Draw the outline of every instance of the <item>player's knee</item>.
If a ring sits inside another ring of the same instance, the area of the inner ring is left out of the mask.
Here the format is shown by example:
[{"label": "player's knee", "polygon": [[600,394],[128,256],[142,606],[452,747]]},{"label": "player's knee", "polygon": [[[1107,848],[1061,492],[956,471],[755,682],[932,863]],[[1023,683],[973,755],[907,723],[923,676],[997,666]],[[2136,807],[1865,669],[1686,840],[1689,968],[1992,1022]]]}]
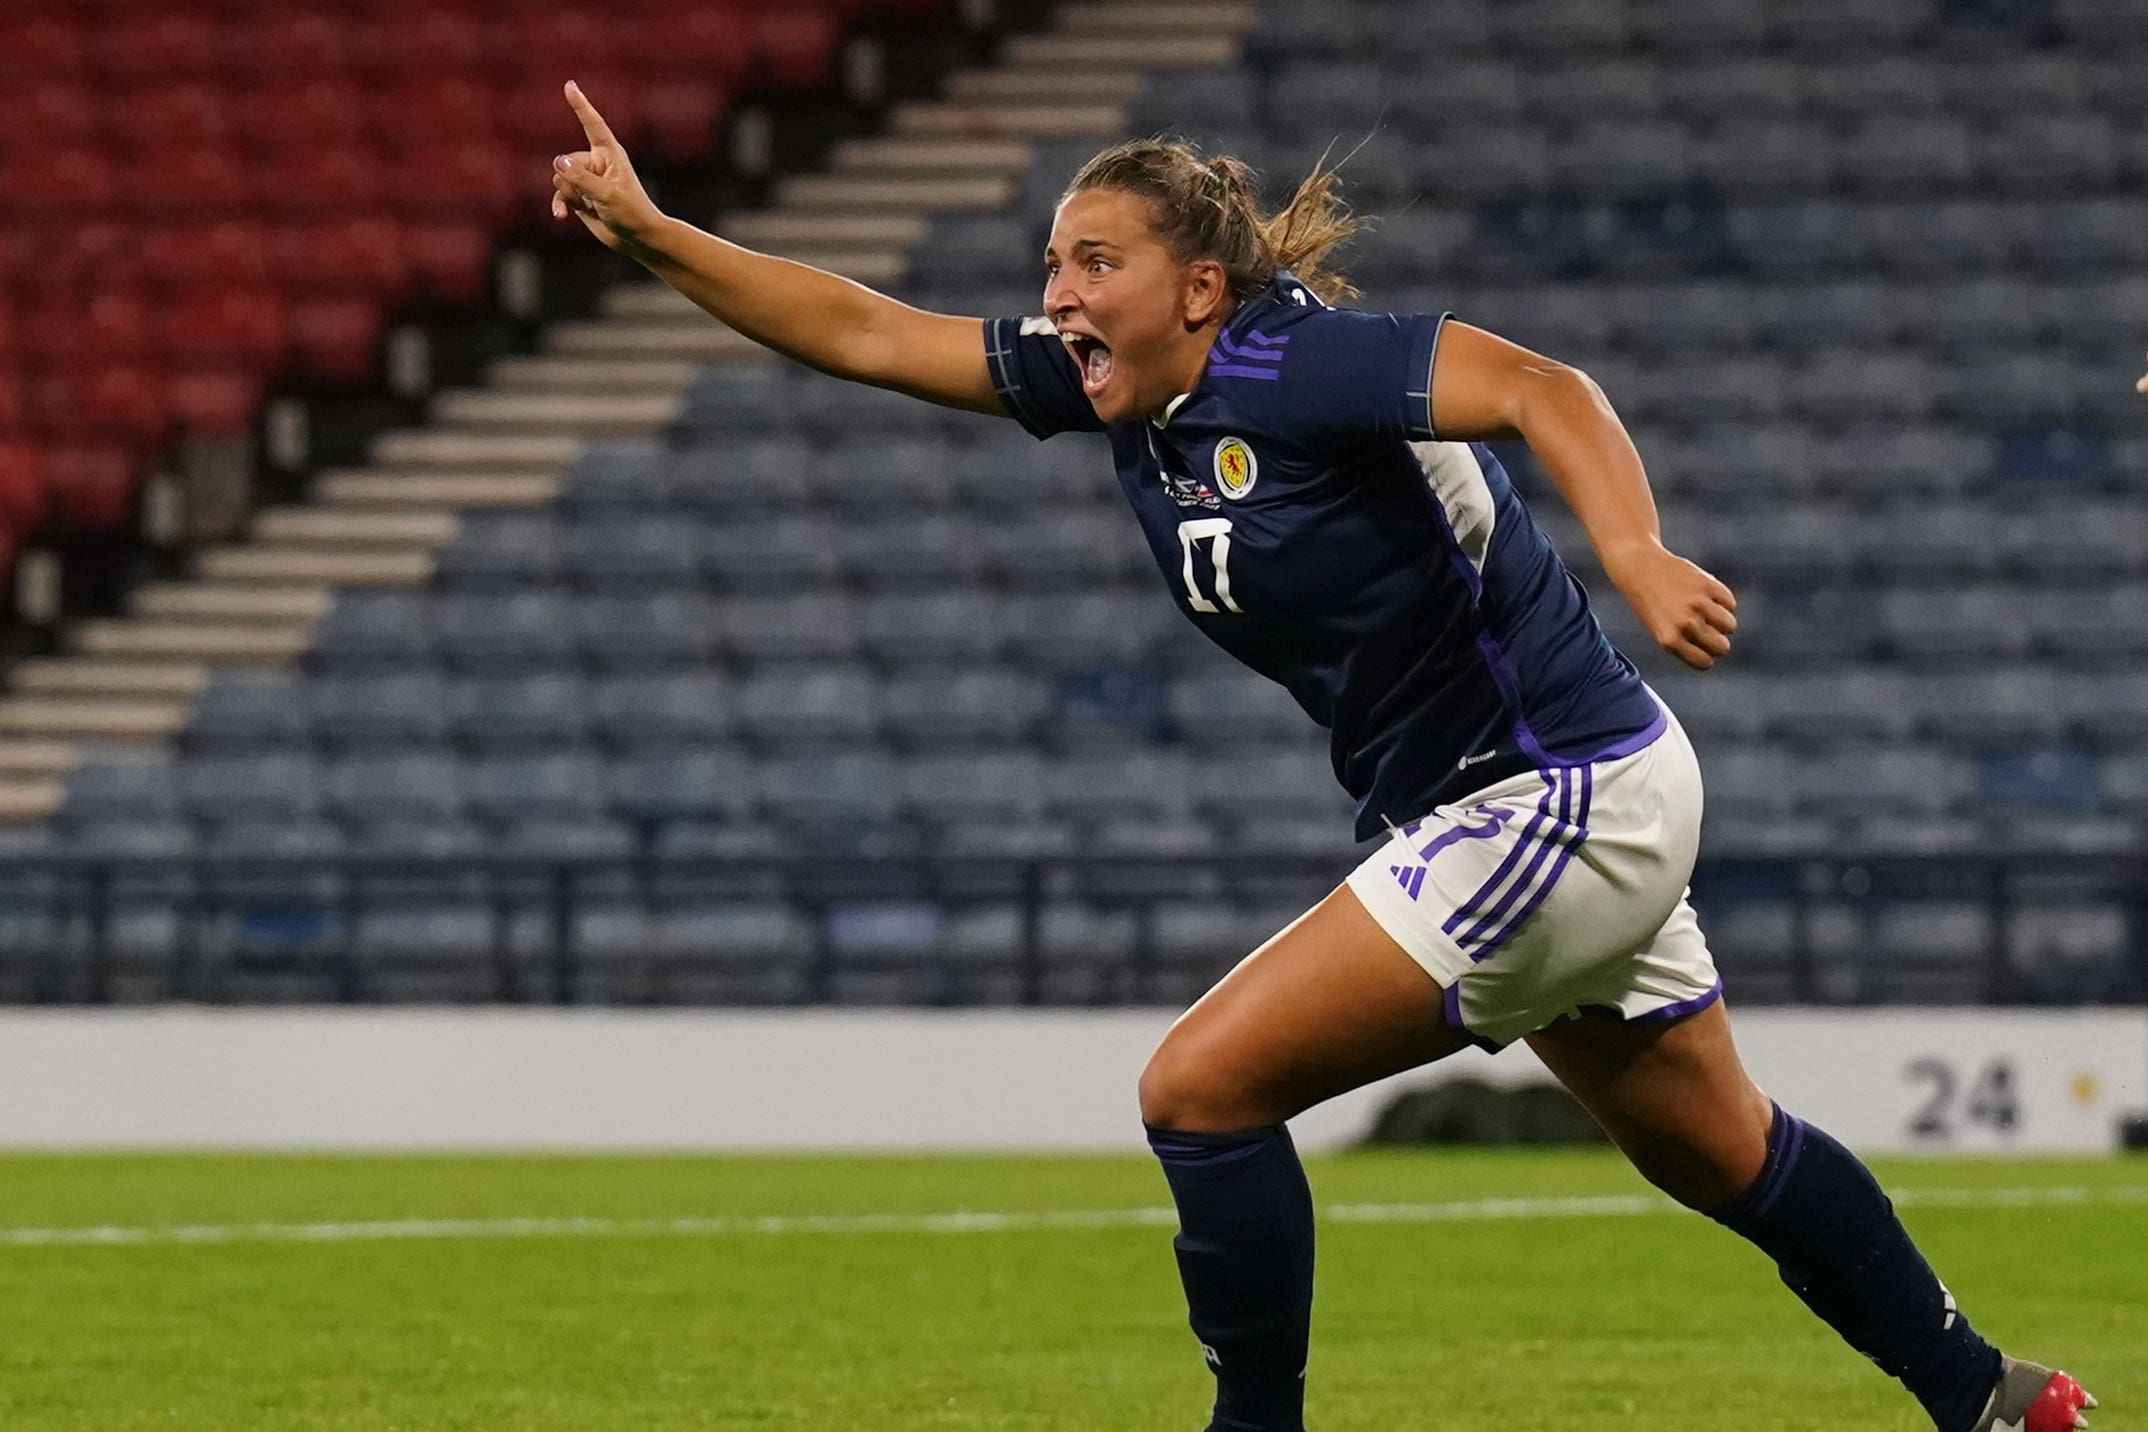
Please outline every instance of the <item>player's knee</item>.
[{"label": "player's knee", "polygon": [[1194,1132],[1230,1132],[1275,1122],[1277,1117],[1257,1108],[1244,1081],[1230,1078],[1213,1058],[1205,1058],[1182,1042],[1167,1038],[1150,1058],[1139,1079],[1138,1094],[1141,1117],[1147,1126]]}]

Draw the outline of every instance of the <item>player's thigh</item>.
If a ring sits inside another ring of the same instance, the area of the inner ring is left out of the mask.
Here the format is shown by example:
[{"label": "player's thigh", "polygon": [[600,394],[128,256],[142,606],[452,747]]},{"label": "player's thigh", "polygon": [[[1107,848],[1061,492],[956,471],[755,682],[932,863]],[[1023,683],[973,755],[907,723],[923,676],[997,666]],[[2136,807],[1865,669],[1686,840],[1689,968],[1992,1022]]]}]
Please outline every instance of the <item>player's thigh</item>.
[{"label": "player's thigh", "polygon": [[1339,888],[1240,963],[1172,1026],[1143,1073],[1140,1089],[1142,1117],[1153,1126],[1219,1132],[1277,1123],[1327,1099],[1467,1047],[1467,1038],[1443,1023],[1440,986],[1383,930],[1347,886]]},{"label": "player's thigh", "polygon": [[1728,1204],[1757,1177],[1764,1161],[1773,1105],[1746,1072],[1734,1046],[1727,1011],[1720,1000],[1693,1014],[1665,1022],[1630,1021],[1609,1010],[1590,1009],[1527,1036],[1530,1048],[1591,1113],[1645,1176],[1688,1205],[1711,1210]]}]

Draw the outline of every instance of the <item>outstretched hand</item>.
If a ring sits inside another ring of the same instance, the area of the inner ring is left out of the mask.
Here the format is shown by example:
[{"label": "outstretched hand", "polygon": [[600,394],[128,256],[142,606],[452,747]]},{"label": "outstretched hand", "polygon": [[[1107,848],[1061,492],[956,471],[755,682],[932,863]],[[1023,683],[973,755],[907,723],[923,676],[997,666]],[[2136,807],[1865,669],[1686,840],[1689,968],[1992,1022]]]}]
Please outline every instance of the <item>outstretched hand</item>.
[{"label": "outstretched hand", "polygon": [[1706,670],[1729,652],[1736,625],[1736,598],[1726,585],[1699,566],[1653,542],[1621,555],[1615,564],[1607,563],[1607,572],[1654,640],[1665,650],[1692,668]]},{"label": "outstretched hand", "polygon": [[641,244],[663,218],[639,180],[624,149],[596,108],[571,80],[563,87],[567,103],[581,122],[589,148],[555,157],[553,164],[554,196],[551,209],[555,219],[565,220],[571,212],[609,249],[630,249]]}]

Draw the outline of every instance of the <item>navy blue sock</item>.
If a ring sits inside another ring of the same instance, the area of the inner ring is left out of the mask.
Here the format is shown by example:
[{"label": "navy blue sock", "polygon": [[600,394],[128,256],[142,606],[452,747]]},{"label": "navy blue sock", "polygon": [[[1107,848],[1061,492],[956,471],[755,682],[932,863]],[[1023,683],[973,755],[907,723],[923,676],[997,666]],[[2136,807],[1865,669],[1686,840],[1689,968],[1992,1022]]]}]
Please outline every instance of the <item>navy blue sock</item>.
[{"label": "navy blue sock", "polygon": [[1761,1175],[1732,1205],[1713,1216],[1775,1259],[1783,1282],[1852,1346],[1907,1387],[1943,1432],[1964,1432],[1981,1413],[2000,1375],[2000,1354],[1973,1330],[1898,1220],[1892,1204],[1860,1160],[1827,1134],[1794,1118],[1776,1106]]},{"label": "navy blue sock", "polygon": [[1217,1393],[1209,1432],[1301,1432],[1314,1265],[1314,1217],[1309,1188],[1287,1129],[1279,1125],[1226,1134],[1198,1134],[1150,1127],[1149,1140],[1163,1167],[1180,1216],[1181,1230],[1174,1243],[1193,1330],[1216,1379]]}]

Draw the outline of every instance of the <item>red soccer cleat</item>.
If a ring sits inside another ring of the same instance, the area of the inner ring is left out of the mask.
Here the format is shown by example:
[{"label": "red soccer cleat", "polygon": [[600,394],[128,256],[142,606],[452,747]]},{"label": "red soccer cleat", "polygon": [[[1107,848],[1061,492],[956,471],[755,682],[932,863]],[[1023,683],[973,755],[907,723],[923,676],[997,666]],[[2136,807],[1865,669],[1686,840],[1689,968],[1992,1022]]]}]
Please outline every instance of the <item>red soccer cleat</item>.
[{"label": "red soccer cleat", "polygon": [[2096,1408],[2096,1400],[2069,1374],[2007,1357],[2003,1362],[2002,1376],[1984,1416],[1976,1425],[1975,1432],[2066,1432],[2088,1426],[2082,1410]]}]

